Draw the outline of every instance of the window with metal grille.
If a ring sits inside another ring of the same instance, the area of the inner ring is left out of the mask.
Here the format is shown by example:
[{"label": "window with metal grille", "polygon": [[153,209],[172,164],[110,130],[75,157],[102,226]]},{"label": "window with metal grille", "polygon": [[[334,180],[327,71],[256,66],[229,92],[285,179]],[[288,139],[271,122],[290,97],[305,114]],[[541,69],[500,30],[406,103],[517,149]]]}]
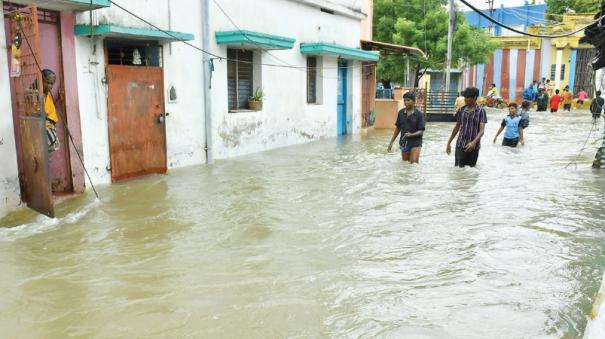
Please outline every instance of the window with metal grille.
[{"label": "window with metal grille", "polygon": [[106,51],[108,64],[113,65],[139,66],[154,67],[162,67],[162,47],[158,46],[156,42],[144,42],[106,41]]},{"label": "window with metal grille", "polygon": [[556,64],[551,64],[550,80],[555,80],[556,76]]},{"label": "window with metal grille", "polygon": [[228,48],[227,53],[228,60],[227,64],[228,72],[228,107],[230,111],[245,109],[249,109],[248,100],[253,94],[253,53],[252,51],[229,49]]},{"label": "window with metal grille", "polygon": [[316,57],[308,57],[307,60],[307,103],[317,103],[317,65],[318,65]]},{"label": "window with metal grille", "polygon": [[560,80],[564,80],[565,76],[565,66],[566,66],[565,64],[561,64]]}]

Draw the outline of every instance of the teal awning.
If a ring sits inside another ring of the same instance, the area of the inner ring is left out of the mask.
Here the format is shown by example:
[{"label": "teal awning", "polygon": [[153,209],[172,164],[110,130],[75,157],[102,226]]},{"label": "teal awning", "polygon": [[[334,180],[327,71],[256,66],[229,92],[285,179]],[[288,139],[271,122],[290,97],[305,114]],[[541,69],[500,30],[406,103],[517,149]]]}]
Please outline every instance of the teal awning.
[{"label": "teal awning", "polygon": [[[135,28],[111,25],[99,25],[95,26],[92,26],[92,36],[99,36],[115,38],[123,38],[139,40],[157,40],[163,42],[179,41],[184,40],[194,40],[194,35],[193,34],[169,31],[165,32],[154,29]],[[76,25],[74,29],[75,35],[80,36],[87,36],[91,35],[91,29],[89,25]]]},{"label": "teal awning", "polygon": [[218,45],[223,45],[241,47],[251,49],[292,49],[294,45],[295,39],[291,38],[244,30],[236,30],[234,31],[221,31],[215,33],[216,40]]},{"label": "teal awning", "polygon": [[300,43],[300,49],[301,53],[307,55],[325,55],[339,57],[345,59],[365,61],[379,61],[379,54],[377,53],[356,48],[352,48],[334,44],[326,43]]},{"label": "teal awning", "polygon": [[41,8],[58,11],[84,11],[92,9],[97,9],[107,7],[109,7],[111,3],[110,0],[92,0],[92,5],[90,0],[56,0],[52,1],[20,0],[11,0],[12,3],[24,5],[28,6],[33,5],[37,5]]}]

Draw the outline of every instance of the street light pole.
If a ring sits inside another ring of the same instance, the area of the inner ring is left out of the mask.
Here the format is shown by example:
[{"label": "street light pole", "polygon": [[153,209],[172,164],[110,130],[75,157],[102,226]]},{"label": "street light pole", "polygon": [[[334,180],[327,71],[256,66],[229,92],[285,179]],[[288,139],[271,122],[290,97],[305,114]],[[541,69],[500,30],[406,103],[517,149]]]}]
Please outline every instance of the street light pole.
[{"label": "street light pole", "polygon": [[448,38],[447,51],[446,66],[446,70],[445,91],[446,93],[450,91],[450,77],[452,58],[452,49],[453,37],[455,14],[455,10],[453,0],[448,0],[449,12]]}]

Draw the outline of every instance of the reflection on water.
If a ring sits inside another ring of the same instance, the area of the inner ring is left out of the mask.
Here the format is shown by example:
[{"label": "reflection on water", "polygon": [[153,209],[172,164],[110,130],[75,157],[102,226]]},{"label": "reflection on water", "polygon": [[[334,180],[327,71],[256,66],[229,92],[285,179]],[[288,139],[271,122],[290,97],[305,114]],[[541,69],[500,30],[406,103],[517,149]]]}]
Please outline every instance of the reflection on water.
[{"label": "reflection on water", "polygon": [[22,210],[0,221],[0,264],[0,329],[11,337],[46,338],[87,337],[257,337],[522,338],[540,337],[569,338],[580,337],[605,264],[604,200],[605,180],[602,174],[589,168],[597,143],[591,140],[575,166],[564,166],[576,158],[590,128],[590,116],[534,115],[527,136],[527,147],[509,150],[489,143],[499,126],[500,115],[491,115],[477,168],[457,169],[444,151],[451,124],[429,124],[419,166],[404,164],[397,155],[384,153],[392,131],[371,131],[369,135],[327,140],[224,161],[212,165],[171,171],[168,176],[156,176],[103,188],[100,202],[86,195],[59,204],[57,221]]}]

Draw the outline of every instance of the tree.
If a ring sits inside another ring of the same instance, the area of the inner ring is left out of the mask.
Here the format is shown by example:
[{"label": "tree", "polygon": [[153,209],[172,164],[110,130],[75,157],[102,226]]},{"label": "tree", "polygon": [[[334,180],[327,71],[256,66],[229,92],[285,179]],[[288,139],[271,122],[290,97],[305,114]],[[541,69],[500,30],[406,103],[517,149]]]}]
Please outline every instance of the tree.
[{"label": "tree", "polygon": [[579,13],[595,13],[599,11],[601,6],[600,1],[596,0],[547,0],[547,6],[546,13],[550,15],[547,16],[548,19],[553,20],[562,21],[562,17],[559,15],[565,14],[570,12]]},{"label": "tree", "polygon": [[[449,16],[445,6],[448,0],[375,0],[374,7],[374,39],[379,41],[417,47],[425,52],[427,59],[397,55],[389,55],[381,59],[378,68],[378,77],[387,80],[400,81],[406,78],[407,61],[414,75],[414,85],[416,86],[427,68],[444,68],[447,51],[447,37]],[[496,47],[495,43],[491,41],[488,33],[467,23],[463,13],[457,10],[456,23],[453,45],[453,67],[458,67],[460,61],[471,64],[477,64],[486,63],[490,55]]]}]

